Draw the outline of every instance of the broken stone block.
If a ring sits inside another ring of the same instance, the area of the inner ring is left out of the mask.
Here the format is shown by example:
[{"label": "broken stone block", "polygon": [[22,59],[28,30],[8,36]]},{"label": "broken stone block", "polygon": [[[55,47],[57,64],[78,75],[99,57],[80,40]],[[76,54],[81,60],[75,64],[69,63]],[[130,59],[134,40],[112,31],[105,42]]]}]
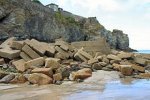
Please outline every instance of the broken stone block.
[{"label": "broken stone block", "polygon": [[101,65],[100,64],[100,63],[95,63],[92,65],[92,69],[99,70],[100,70],[104,67]]},{"label": "broken stone block", "polygon": [[55,46],[51,46],[48,44],[44,44],[46,45],[43,45],[46,51],[45,55],[51,57],[53,57],[56,51],[54,47]]},{"label": "broken stone block", "polygon": [[22,52],[20,53],[20,57],[26,61],[32,60],[26,53]]},{"label": "broken stone block", "polygon": [[52,84],[53,82],[52,78],[51,78],[48,76],[44,74],[40,73],[32,73],[34,74],[30,74],[27,78],[30,83],[35,84],[41,85]]},{"label": "broken stone block", "polygon": [[7,75],[0,80],[0,83],[9,83],[13,78],[14,80],[15,76],[14,74],[10,74],[8,75]]},{"label": "broken stone block", "polygon": [[126,76],[128,76],[132,75],[133,70],[131,66],[132,65],[120,65],[121,71],[122,74]]},{"label": "broken stone block", "polygon": [[88,60],[88,64],[93,64],[98,62],[98,59],[93,59],[95,58]]},{"label": "broken stone block", "polygon": [[61,40],[62,41],[59,40],[55,42],[56,47],[57,46],[61,46],[59,47],[66,51],[70,50],[69,49],[68,43],[65,42]]},{"label": "broken stone block", "polygon": [[10,49],[10,44],[13,43],[11,42],[15,40],[15,37],[12,37],[8,39],[3,42],[0,46],[0,48],[4,49],[5,48],[6,49]]},{"label": "broken stone block", "polygon": [[85,69],[82,69],[76,72],[72,72],[69,77],[71,81],[72,80],[83,79],[85,79],[92,76],[92,70],[88,68],[83,68]]},{"label": "broken stone block", "polygon": [[25,83],[27,80],[22,74],[18,74],[14,76],[16,77],[9,82],[12,84]]},{"label": "broken stone block", "polygon": [[145,72],[145,68],[144,67],[133,64],[132,63],[132,68],[135,70],[142,72]]},{"label": "broken stone block", "polygon": [[123,52],[119,52],[119,54],[117,56],[122,59],[128,59],[133,57],[133,53],[128,53],[121,51]]},{"label": "broken stone block", "polygon": [[0,65],[6,64],[5,63],[5,62],[3,58],[0,58]]},{"label": "broken stone block", "polygon": [[87,52],[83,51],[83,48],[82,48],[78,50],[79,55],[80,54],[88,60],[92,59],[93,57],[89,54]]},{"label": "broken stone block", "polygon": [[9,46],[13,49],[21,50],[24,45],[24,41],[12,41],[11,45]]},{"label": "broken stone block", "polygon": [[141,73],[136,77],[140,78],[149,79],[150,77],[150,73]]},{"label": "broken stone block", "polygon": [[25,62],[24,67],[25,65],[26,70],[27,69],[33,66],[39,67],[44,65],[45,59],[43,57],[39,57],[41,58],[38,58]]},{"label": "broken stone block", "polygon": [[121,57],[120,59],[118,56],[111,54],[110,53],[107,57],[108,59],[113,60],[121,61]]},{"label": "broken stone block", "polygon": [[59,52],[55,54],[54,58],[62,59],[63,60],[67,59],[65,55]]},{"label": "broken stone block", "polygon": [[87,62],[87,59],[78,52],[74,55],[74,58],[79,61]]},{"label": "broken stone block", "polygon": [[115,64],[112,64],[114,70],[121,71],[121,68],[119,64],[113,63]]},{"label": "broken stone block", "polygon": [[145,66],[146,64],[147,59],[136,57],[134,57],[134,62],[136,62],[138,64]]},{"label": "broken stone block", "polygon": [[41,42],[38,41],[34,39],[30,40],[24,42],[28,45],[35,51],[40,55],[43,56],[44,55],[46,51],[42,45]]},{"label": "broken stone block", "polygon": [[19,57],[20,51],[21,50],[17,50],[7,49],[0,49],[0,57],[8,58],[9,59],[13,59]]},{"label": "broken stone block", "polygon": [[33,59],[38,58],[41,56],[39,55],[31,48],[27,45],[26,45],[22,48],[22,52],[23,51],[29,56]]},{"label": "broken stone block", "polygon": [[54,74],[53,77],[54,81],[61,81],[63,78],[61,73],[56,73],[58,74]]},{"label": "broken stone block", "polygon": [[60,60],[61,59],[53,58],[48,58],[46,59],[45,60],[45,67],[47,68],[58,69],[60,66],[60,62],[59,64]]},{"label": "broken stone block", "polygon": [[70,55],[69,54],[69,53],[57,46],[55,47],[56,51],[60,52],[62,54],[68,59]]},{"label": "broken stone block", "polygon": [[52,68],[36,68],[32,70],[31,73],[42,73],[51,77],[53,77],[53,72]]},{"label": "broken stone block", "polygon": [[15,66],[16,69],[21,72],[24,72],[26,69],[24,65],[25,64],[25,60],[23,59],[22,59],[12,62],[12,65]]}]

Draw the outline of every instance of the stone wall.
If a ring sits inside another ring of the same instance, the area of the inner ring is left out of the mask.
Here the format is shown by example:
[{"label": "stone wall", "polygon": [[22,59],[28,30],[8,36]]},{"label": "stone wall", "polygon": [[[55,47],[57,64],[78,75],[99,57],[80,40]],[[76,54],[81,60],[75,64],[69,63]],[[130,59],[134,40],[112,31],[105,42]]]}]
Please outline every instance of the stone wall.
[{"label": "stone wall", "polygon": [[92,41],[87,41],[73,42],[70,44],[79,49],[81,49],[83,47],[85,51],[89,52],[90,54],[95,55],[97,53],[109,54],[110,52],[110,48],[108,44],[107,44],[105,39],[103,38],[99,38],[99,39]]}]

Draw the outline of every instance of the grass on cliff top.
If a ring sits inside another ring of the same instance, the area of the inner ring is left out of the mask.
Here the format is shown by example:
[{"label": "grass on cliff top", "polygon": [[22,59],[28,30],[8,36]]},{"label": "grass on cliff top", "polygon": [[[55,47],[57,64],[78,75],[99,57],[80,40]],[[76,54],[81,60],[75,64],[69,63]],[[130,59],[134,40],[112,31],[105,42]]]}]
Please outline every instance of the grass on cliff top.
[{"label": "grass on cliff top", "polygon": [[55,15],[56,20],[60,23],[64,24],[65,25],[74,25],[79,26],[80,25],[79,22],[75,21],[76,20],[72,17],[67,17],[62,15],[61,12],[56,12]]}]

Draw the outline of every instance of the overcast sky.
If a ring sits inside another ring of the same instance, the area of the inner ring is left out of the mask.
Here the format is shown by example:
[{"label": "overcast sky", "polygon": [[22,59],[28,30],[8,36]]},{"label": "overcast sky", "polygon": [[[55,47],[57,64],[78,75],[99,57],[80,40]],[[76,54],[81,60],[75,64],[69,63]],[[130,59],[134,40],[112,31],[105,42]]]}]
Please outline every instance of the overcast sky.
[{"label": "overcast sky", "polygon": [[128,34],[130,39],[130,47],[136,49],[149,49],[150,51],[150,0],[39,0],[45,5],[51,3],[55,3],[57,4],[65,10],[72,12],[72,13],[86,17],[94,17],[96,16],[100,23],[105,26],[105,28],[112,31],[114,29],[120,29],[124,31],[124,33]]}]

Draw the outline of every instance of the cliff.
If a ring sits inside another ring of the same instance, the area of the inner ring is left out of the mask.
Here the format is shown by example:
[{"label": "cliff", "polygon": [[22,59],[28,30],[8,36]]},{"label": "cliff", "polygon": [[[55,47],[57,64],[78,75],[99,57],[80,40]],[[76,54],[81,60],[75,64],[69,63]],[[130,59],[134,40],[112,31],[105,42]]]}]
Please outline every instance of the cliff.
[{"label": "cliff", "polygon": [[29,0],[0,0],[0,40],[4,40],[8,38],[9,37],[14,36],[18,38],[18,39],[33,38],[43,41],[52,42],[56,39],[61,37],[62,38],[69,42],[77,41],[92,40],[96,39],[98,37],[105,37],[106,41],[109,43],[112,48],[118,49],[125,50],[129,49],[129,40],[128,35],[124,34],[122,31],[118,30],[113,30],[113,32],[110,31],[105,29],[105,27],[100,24],[95,17],[84,18],[76,15],[74,15],[68,12],[63,11],[59,12],[55,12],[51,9],[40,4],[34,3]]}]

